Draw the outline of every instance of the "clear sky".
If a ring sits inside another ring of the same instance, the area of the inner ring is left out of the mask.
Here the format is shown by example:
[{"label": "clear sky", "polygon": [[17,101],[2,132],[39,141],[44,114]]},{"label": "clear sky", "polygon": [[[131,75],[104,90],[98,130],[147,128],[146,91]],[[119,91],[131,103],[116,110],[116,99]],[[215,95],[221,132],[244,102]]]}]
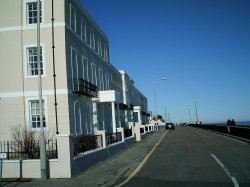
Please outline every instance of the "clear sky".
[{"label": "clear sky", "polygon": [[[164,106],[172,121],[176,122],[189,121],[189,108],[193,122],[195,118],[194,96],[197,103],[198,117],[203,122],[224,122],[229,118],[233,118],[237,121],[250,120],[250,0],[245,0],[82,0],[84,5],[109,38],[111,63],[119,70],[125,70],[133,79],[137,88],[148,98],[149,110],[154,111],[154,86],[156,90],[157,111],[165,117]],[[158,80],[162,77],[167,77],[166,81]]]}]

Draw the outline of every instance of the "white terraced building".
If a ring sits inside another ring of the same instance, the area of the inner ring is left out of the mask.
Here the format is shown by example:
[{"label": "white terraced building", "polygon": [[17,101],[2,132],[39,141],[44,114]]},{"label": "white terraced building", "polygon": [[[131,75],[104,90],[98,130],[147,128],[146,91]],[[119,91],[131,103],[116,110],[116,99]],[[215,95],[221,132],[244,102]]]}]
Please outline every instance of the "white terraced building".
[{"label": "white terraced building", "polygon": [[[55,137],[58,142],[58,159],[50,161],[50,177],[71,177],[79,163],[75,161],[72,145],[72,140],[101,132],[112,133],[117,132],[117,128],[128,127],[128,122],[137,122],[148,125],[147,98],[134,86],[134,82],[125,71],[119,71],[110,63],[109,54],[109,42],[107,37],[83,6],[79,0],[41,0],[41,16],[40,20],[41,42],[41,52],[40,57],[41,63],[43,103],[44,113],[44,127],[46,131],[56,132]],[[36,0],[0,0],[0,141],[11,140],[11,127],[18,126],[25,127],[30,131],[40,131],[40,118],[38,94],[38,86],[37,39],[37,7]],[[30,177],[39,177],[40,173],[33,173]]]}]

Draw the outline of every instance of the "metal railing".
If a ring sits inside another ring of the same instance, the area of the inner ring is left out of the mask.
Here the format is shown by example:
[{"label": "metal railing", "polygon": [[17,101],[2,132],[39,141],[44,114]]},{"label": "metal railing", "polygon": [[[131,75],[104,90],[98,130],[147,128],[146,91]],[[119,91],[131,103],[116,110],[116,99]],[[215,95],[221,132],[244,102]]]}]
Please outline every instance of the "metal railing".
[{"label": "metal railing", "polygon": [[82,79],[83,78],[74,78],[73,81],[73,92],[76,93],[85,95],[91,97],[97,97],[97,86],[87,81]]},{"label": "metal railing", "polygon": [[74,155],[76,155],[80,153],[83,153],[87,151],[92,150],[103,147],[102,140],[102,135],[88,135],[90,136],[86,136],[78,138],[73,139],[74,151]]},{"label": "metal railing", "polygon": [[132,135],[132,129],[124,129],[124,134],[125,138],[133,136]]},{"label": "metal railing", "polygon": [[[7,159],[10,160],[19,159],[17,160],[23,159],[21,160],[34,159],[40,159],[40,152],[39,141],[28,141],[30,142],[24,141],[17,142],[15,141],[3,141],[5,142],[0,142],[0,152],[4,152],[7,153]],[[46,142],[46,155],[48,159],[51,159],[58,158],[57,143],[57,141],[55,140],[49,140],[47,141]]]},{"label": "metal railing", "polygon": [[107,145],[109,145],[117,142],[122,141],[122,136],[121,132],[118,132],[114,133],[110,133],[106,134],[106,141]]},{"label": "metal railing", "polygon": [[218,124],[218,125],[205,124],[199,125],[189,124],[189,126],[191,126],[204,129],[210,130],[218,132],[232,135],[244,138],[250,140],[250,127],[248,126],[230,126],[222,125]]}]

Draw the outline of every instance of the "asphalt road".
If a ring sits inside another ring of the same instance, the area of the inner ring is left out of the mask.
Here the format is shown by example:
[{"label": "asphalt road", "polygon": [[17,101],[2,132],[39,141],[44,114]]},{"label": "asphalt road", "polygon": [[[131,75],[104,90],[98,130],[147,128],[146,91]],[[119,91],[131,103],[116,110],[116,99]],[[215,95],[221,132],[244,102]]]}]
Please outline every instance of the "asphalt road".
[{"label": "asphalt road", "polygon": [[125,186],[134,187],[147,186],[188,187],[218,187],[238,187],[236,186],[245,187],[250,187],[250,145],[232,139],[191,127],[179,127],[174,131],[169,131],[151,157],[138,174],[131,179]]}]

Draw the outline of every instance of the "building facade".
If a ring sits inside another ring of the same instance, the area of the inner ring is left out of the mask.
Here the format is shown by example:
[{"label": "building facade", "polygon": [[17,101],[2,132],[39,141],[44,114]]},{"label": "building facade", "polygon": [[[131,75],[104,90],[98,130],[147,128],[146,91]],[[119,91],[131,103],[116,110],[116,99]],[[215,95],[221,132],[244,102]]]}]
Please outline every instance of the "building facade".
[{"label": "building facade", "polygon": [[[38,94],[38,63],[36,59],[40,58],[42,81],[44,129],[48,132],[56,132],[55,136],[58,140],[63,137],[80,137],[94,134],[101,129],[107,132],[116,132],[118,127],[128,127],[128,122],[140,122],[147,125],[147,99],[135,86],[133,81],[125,71],[119,71],[110,63],[109,54],[109,43],[108,38],[84,7],[79,0],[41,0],[40,20],[41,44],[41,51],[39,56],[37,52],[37,7],[36,0],[0,0],[0,141],[11,140],[11,127],[19,125],[29,130],[40,131],[40,116]],[[72,161],[72,155],[68,154],[67,158]],[[69,177],[70,174],[63,174]],[[71,168],[70,163],[67,167]]]}]

